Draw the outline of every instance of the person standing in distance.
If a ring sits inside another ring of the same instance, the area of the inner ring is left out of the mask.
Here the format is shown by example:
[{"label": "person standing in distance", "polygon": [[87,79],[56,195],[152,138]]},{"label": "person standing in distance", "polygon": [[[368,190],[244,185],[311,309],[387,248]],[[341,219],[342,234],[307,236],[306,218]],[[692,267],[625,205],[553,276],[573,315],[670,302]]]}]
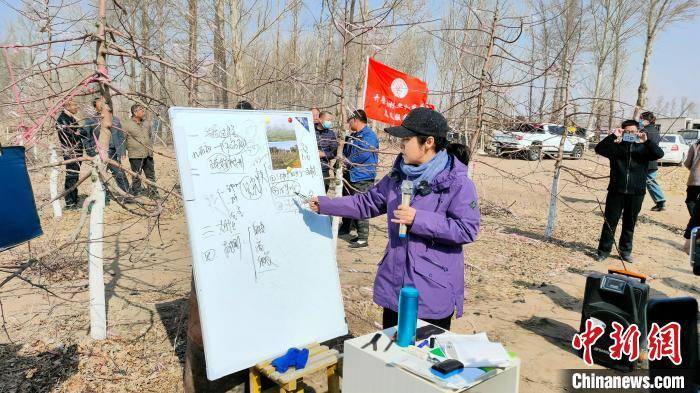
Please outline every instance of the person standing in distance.
[{"label": "person standing in distance", "polygon": [[[62,111],[56,120],[56,128],[61,149],[64,160],[68,160],[82,158],[84,153],[86,136],[83,129],[79,124],[77,118],[78,106],[71,98],[65,102]],[[77,183],[78,183],[81,167],[81,161],[76,161],[65,164],[66,173],[65,175],[64,190],[68,191],[65,196],[65,203],[66,209],[71,210],[79,209]]]},{"label": "person standing in distance", "polygon": [[319,115],[319,122],[314,124],[315,129],[320,160],[325,190],[327,193],[330,185],[330,170],[331,168],[330,161],[334,159],[337,155],[338,143],[337,136],[332,129],[333,125],[333,115],[327,111],[322,111]]},{"label": "person standing in distance", "polygon": [[[139,104],[135,104],[130,107],[131,117],[123,122],[123,129],[126,134],[126,146],[132,171],[139,175],[143,172],[147,179],[154,183],[156,182],[155,169],[153,155],[153,140],[150,132],[150,128],[146,119],[146,112],[144,107]],[[140,177],[134,176],[132,180],[131,193],[135,196],[143,194]],[[158,197],[158,192],[155,186],[148,185],[148,195],[153,198]]]},{"label": "person standing in distance", "polygon": [[[357,109],[348,118],[350,133],[346,138],[343,150],[345,169],[344,182],[344,195],[353,195],[366,192],[374,185],[377,170],[379,142],[375,133],[367,124],[367,116],[364,110]],[[344,218],[340,226],[338,236],[347,239],[353,226],[357,231],[357,237],[350,241],[350,248],[368,247],[369,227],[369,221],[365,219],[356,219]]]},{"label": "person standing in distance", "polygon": [[[665,211],[665,196],[663,190],[657,180],[657,176],[659,164],[656,160],[649,162],[647,175],[646,178],[646,187],[648,192],[655,204],[651,209],[653,211]],[[660,143],[661,136],[659,127],[655,124],[656,118],[653,113],[648,111],[642,113],[640,116],[640,126],[641,132],[647,133],[647,138],[657,145]]]},{"label": "person standing in distance", "polygon": [[618,129],[601,141],[595,148],[596,153],[610,160],[610,179],[605,203],[604,220],[597,252],[596,260],[601,262],[608,258],[613,246],[617,225],[622,215],[622,229],[618,249],[620,258],[626,262],[633,262],[632,253],[634,231],[638,215],[640,211],[646,191],[646,179],[649,162],[662,158],[664,154],[663,150],[654,142],[648,139],[646,133],[639,132],[637,120],[625,120]]}]

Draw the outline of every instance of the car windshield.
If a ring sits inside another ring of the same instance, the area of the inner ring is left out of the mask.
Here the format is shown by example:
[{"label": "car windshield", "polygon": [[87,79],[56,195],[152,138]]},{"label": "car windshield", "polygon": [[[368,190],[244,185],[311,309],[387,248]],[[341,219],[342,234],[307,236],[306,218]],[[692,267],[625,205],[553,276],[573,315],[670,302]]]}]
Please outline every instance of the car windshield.
[{"label": "car windshield", "polygon": [[676,136],[674,135],[664,135],[663,137],[662,135],[660,142],[676,143]]},{"label": "car windshield", "polygon": [[686,139],[698,139],[698,131],[680,131],[681,135]]},{"label": "car windshield", "polygon": [[509,128],[506,132],[520,132],[529,133],[542,132],[542,126],[540,125],[534,124],[530,124],[524,123],[526,124],[519,124]]},{"label": "car windshield", "polygon": [[564,130],[565,128],[561,126],[554,126],[550,125],[548,128],[548,132],[552,134],[559,135],[563,135]]}]

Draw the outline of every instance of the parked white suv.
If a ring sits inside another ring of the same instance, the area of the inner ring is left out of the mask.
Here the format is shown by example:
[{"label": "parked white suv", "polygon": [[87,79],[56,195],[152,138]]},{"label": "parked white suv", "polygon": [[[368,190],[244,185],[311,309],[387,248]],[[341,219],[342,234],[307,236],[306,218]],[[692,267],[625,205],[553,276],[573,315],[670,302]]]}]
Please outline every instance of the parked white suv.
[{"label": "parked white suv", "polygon": [[[523,123],[509,130],[501,132],[499,131],[495,132],[493,140],[491,144],[491,150],[498,156],[518,152],[523,154],[526,159],[533,161],[537,160],[544,154],[553,156],[557,154],[562,136],[565,129],[563,126],[549,123]],[[581,159],[586,148],[586,139],[578,136],[571,131],[566,138],[564,146],[564,154],[575,159]]]}]

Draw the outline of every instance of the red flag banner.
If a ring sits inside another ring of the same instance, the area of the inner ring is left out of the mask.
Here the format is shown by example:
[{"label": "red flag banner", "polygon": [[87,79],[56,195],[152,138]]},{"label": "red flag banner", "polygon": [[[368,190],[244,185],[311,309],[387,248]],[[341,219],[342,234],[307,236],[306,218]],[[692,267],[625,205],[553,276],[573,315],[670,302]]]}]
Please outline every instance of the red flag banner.
[{"label": "red flag banner", "polygon": [[369,118],[392,125],[399,125],[410,110],[421,106],[435,108],[427,103],[428,88],[426,83],[419,79],[399,71],[369,57],[366,75],[366,82],[364,102],[364,108]]}]

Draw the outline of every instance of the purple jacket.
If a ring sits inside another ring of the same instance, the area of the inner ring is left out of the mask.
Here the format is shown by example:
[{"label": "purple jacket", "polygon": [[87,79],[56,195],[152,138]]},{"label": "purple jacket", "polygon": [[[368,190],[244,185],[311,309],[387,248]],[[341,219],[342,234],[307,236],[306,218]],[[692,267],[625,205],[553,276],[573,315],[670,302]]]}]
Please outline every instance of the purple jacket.
[{"label": "purple jacket", "polygon": [[391,222],[393,212],[401,203],[400,185],[402,180],[402,175],[395,162],[393,172],[386,176],[366,193],[338,198],[319,197],[319,213],[359,219],[365,219],[387,213],[389,239],[384,256],[379,264],[374,286],[374,300],[378,305],[396,311],[400,289],[405,285],[415,286],[419,292],[419,317],[426,319],[440,319],[451,315],[457,308],[457,317],[462,316],[464,299],[464,257],[461,245],[475,241],[480,227],[480,215],[475,186],[467,176],[467,167],[452,157],[450,166],[442,172],[430,183],[431,193],[424,195],[415,195],[409,204],[417,210],[414,222],[408,230],[408,236],[402,240],[398,235],[399,225]]}]

